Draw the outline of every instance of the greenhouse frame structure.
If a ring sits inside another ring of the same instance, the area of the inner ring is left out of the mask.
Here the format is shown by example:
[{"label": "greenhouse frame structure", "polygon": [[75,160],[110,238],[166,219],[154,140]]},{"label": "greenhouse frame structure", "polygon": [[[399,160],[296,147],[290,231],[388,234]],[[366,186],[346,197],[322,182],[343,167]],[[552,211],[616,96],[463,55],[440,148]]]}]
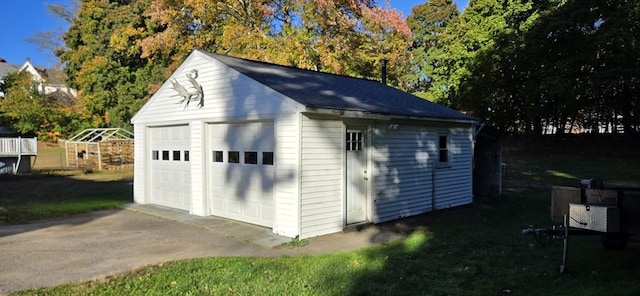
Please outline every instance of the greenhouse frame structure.
[{"label": "greenhouse frame structure", "polygon": [[121,128],[91,128],[82,131],[65,142],[66,162],[68,167],[89,168],[96,168],[99,170],[117,168],[122,168],[128,165],[133,165],[134,137],[133,133]]}]

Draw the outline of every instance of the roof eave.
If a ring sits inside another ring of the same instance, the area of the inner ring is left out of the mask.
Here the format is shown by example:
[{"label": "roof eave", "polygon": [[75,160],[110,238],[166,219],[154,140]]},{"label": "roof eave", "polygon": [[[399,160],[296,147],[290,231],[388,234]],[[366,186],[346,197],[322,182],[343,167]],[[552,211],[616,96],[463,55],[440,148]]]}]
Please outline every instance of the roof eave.
[{"label": "roof eave", "polygon": [[396,114],[384,114],[367,112],[325,108],[306,107],[304,113],[336,116],[344,118],[370,119],[377,120],[383,120],[387,121],[394,120],[406,120],[431,121],[457,123],[472,124],[478,121],[474,119],[442,118],[436,117],[424,117]]}]

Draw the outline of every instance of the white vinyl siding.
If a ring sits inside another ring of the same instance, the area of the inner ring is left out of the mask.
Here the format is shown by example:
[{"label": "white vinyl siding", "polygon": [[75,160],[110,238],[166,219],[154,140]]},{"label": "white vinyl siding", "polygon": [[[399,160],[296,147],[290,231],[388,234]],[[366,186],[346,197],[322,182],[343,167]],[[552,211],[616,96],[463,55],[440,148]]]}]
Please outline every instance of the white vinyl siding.
[{"label": "white vinyl siding", "polygon": [[436,208],[440,209],[452,207],[471,203],[473,201],[472,186],[472,129],[470,128],[450,128],[448,133],[449,137],[449,167],[440,169],[436,169]]},{"label": "white vinyl siding", "polygon": [[373,197],[374,202],[373,221],[377,223],[423,213],[431,210],[431,172],[435,157],[434,151],[436,147],[437,134],[430,133],[429,128],[403,125],[399,125],[396,129],[387,129],[387,124],[374,126],[372,138],[373,150],[372,154],[373,176]]},{"label": "white vinyl siding", "polygon": [[274,152],[275,174],[275,212],[277,218],[273,227],[273,231],[277,234],[290,237],[294,237],[300,233],[300,215],[299,211],[300,207],[300,191],[299,186],[300,177],[299,173],[300,161],[300,129],[301,113],[294,113],[292,114],[282,114],[275,122],[275,133],[277,148]]},{"label": "white vinyl siding", "polygon": [[[134,124],[169,124],[174,121],[195,120],[203,120],[209,122],[272,119],[279,113],[291,113],[300,110],[302,106],[290,99],[224,65],[211,57],[195,51],[187,59],[140,110],[132,120]],[[189,91],[194,91],[192,86],[185,76],[194,69],[198,70],[198,76],[195,80],[202,86],[204,95],[204,108],[197,108],[197,102],[191,102],[186,109],[178,103],[181,99],[177,92],[172,88],[171,81],[175,80]]]},{"label": "white vinyl siding", "polygon": [[344,200],[343,187],[344,170],[343,165],[343,154],[344,130],[342,121],[322,120],[311,119],[303,115],[302,126],[301,175],[301,238],[316,236],[340,231],[344,228],[343,198]]},{"label": "white vinyl siding", "polygon": [[195,215],[204,216],[208,214],[206,207],[204,182],[205,158],[203,154],[203,150],[205,146],[204,137],[205,130],[203,122],[199,121],[191,121],[189,163],[191,167],[190,178],[191,176],[191,208],[190,213]]},{"label": "white vinyl siding", "polygon": [[[189,153],[191,171],[189,175],[190,200],[193,202],[187,210],[196,215],[208,215],[206,177],[204,164],[207,159],[205,148],[204,124],[214,122],[236,122],[248,120],[272,120],[282,114],[297,114],[303,108],[300,104],[222,64],[208,55],[195,51],[185,61],[139,111],[132,120],[136,134],[140,137],[135,148],[134,188],[134,200],[140,203],[150,203],[152,198],[151,176],[153,171],[150,165],[151,155],[150,142],[151,135],[145,131],[161,126],[192,124],[191,139],[186,139]],[[198,76],[195,80],[203,87],[204,99],[204,108],[197,108],[197,102],[191,102],[186,109],[178,103],[181,98],[172,87],[171,83],[174,79],[189,91],[194,90],[185,75],[194,69],[198,70]]]},{"label": "white vinyl siding", "polygon": [[[436,208],[442,208],[470,203],[472,199],[471,192],[471,136],[470,129],[465,128],[447,129],[425,126],[398,125],[395,129],[389,129],[387,124],[375,126],[373,130],[373,186],[374,202],[373,221],[377,223],[419,214],[432,210],[432,199],[433,173],[435,168],[435,200]],[[449,162],[446,168],[438,168],[438,141],[441,134],[449,134]]]},{"label": "white vinyl siding", "polygon": [[144,204],[149,203],[149,199],[146,193],[148,192],[144,185],[149,184],[148,174],[146,174],[148,164],[151,159],[151,155],[149,139],[146,126],[141,125],[136,125],[134,128],[134,134],[139,137],[134,146],[134,169],[133,190],[133,199],[135,203]]}]

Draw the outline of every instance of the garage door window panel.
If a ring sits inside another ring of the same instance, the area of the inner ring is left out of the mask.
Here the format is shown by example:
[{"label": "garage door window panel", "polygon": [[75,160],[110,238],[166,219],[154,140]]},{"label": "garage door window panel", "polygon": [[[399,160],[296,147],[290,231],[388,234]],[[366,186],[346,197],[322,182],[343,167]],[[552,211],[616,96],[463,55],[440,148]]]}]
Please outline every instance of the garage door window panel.
[{"label": "garage door window panel", "polygon": [[169,151],[167,150],[163,150],[162,153],[162,160],[169,160]]},{"label": "garage door window panel", "polygon": [[265,165],[273,165],[274,163],[274,157],[273,152],[263,152],[262,155],[262,164]]},{"label": "garage door window panel", "polygon": [[258,155],[257,152],[253,152],[249,151],[250,152],[244,152],[244,163],[247,164],[257,164],[258,162],[258,158],[257,160]]},{"label": "garage door window panel", "polygon": [[157,150],[153,150],[152,153],[152,160],[159,160],[159,151]]},{"label": "garage door window panel", "polygon": [[231,163],[240,163],[240,155],[239,151],[229,151],[228,154],[228,162]]},{"label": "garage door window panel", "polygon": [[224,162],[223,153],[223,151],[212,151],[212,156],[213,162],[217,162],[220,163]]},{"label": "garage door window panel", "polygon": [[173,153],[173,160],[176,161],[180,161],[181,159],[181,151],[177,150],[178,151],[174,150]]}]

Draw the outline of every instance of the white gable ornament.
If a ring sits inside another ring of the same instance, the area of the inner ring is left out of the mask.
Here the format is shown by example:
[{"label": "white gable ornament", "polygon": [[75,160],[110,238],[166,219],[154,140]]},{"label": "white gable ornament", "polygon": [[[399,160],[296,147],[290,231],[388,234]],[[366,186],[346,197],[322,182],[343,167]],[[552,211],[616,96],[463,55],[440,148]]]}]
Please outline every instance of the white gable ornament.
[{"label": "white gable ornament", "polygon": [[180,104],[185,103],[183,110],[188,108],[190,101],[199,101],[197,107],[202,109],[204,106],[204,96],[202,86],[195,80],[198,76],[198,72],[195,68],[185,75],[195,90],[191,92],[187,91],[188,90],[176,81],[175,77],[172,82],[171,80],[172,88],[183,98],[177,102]]}]

